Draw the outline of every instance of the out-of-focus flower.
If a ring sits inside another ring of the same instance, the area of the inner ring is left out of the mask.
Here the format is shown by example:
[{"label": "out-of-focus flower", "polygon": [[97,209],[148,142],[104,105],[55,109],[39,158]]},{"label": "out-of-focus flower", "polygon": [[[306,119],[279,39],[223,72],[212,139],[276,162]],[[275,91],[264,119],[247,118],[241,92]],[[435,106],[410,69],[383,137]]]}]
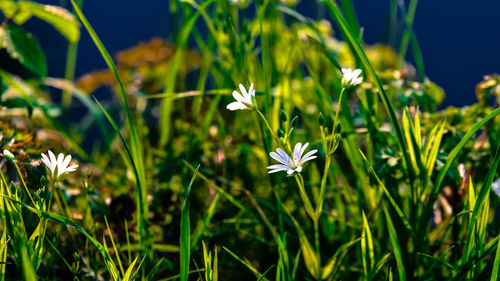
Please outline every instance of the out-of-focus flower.
[{"label": "out-of-focus flower", "polygon": [[312,150],[302,156],[309,144],[308,142],[303,145],[301,143],[297,143],[294,148],[293,155],[293,159],[284,151],[280,148],[277,148],[277,153],[273,152],[269,153],[271,157],[282,164],[278,164],[269,166],[266,168],[269,169],[269,174],[281,171],[286,171],[288,175],[292,175],[294,172],[301,173],[303,164],[307,161],[317,158],[314,154],[318,151],[316,149]]},{"label": "out-of-focus flower", "polygon": [[10,160],[14,160],[15,158],[15,157],[9,150],[5,149],[3,151],[4,158],[5,157]]},{"label": "out-of-focus flower", "polygon": [[248,91],[245,88],[242,84],[239,84],[239,88],[241,92],[241,95],[238,91],[234,90],[232,94],[236,101],[231,103],[226,106],[226,108],[232,111],[237,110],[248,109],[252,109],[256,107],[255,96],[255,91],[253,87],[253,83],[252,83]]},{"label": "out-of-focus flower", "polygon": [[498,178],[492,183],[491,187],[496,194],[500,197],[500,178]]},{"label": "out-of-focus flower", "polygon": [[361,69],[357,69],[353,70],[350,68],[344,69],[346,68],[342,68],[343,77],[342,80],[342,84],[344,87],[355,86],[359,84],[363,81],[363,77],[359,77],[362,71]]},{"label": "out-of-focus flower", "polygon": [[53,177],[58,178],[62,177],[68,173],[76,171],[78,165],[74,165],[68,166],[70,164],[72,156],[68,154],[65,158],[64,153],[60,153],[56,159],[55,154],[50,150],[48,151],[49,157],[43,153],[41,154],[42,158],[42,161],[47,167],[50,171]]}]

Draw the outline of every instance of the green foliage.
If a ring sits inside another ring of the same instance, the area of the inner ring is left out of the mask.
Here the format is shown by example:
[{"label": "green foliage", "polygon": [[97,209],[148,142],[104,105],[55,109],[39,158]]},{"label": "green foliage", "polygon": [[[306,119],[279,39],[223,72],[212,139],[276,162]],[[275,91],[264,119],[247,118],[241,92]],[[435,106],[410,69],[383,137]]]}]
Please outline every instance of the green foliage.
[{"label": "green foliage", "polygon": [[[0,0],[0,9],[6,18],[0,26],[0,39],[4,54],[18,61],[28,72],[14,74],[0,68],[0,280],[206,280],[497,280],[500,266],[500,223],[496,218],[500,200],[491,189],[498,190],[500,147],[499,75],[488,75],[476,88],[478,103],[468,107],[439,109],[445,91],[425,76],[424,59],[412,28],[418,0],[410,1],[408,9],[391,0],[389,17],[392,46],[363,44],[363,32],[351,0],[317,2],[318,7],[330,12],[333,22],[305,17],[295,10],[296,1],[171,1],[169,17],[173,18],[172,43],[157,38],[111,56],[76,1],[70,1],[75,15],[63,8],[29,1]],[[36,41],[21,25],[34,16],[51,25],[69,40],[65,78],[48,78],[44,55]],[[87,31],[108,67],[88,74],[73,81],[80,22]],[[72,164],[79,164],[77,171],[54,177],[39,157],[48,150],[73,155]],[[292,156],[284,171],[268,174],[266,166],[275,165],[271,150]],[[247,109],[229,111],[226,106],[249,86],[257,91],[242,103]],[[342,68],[361,68],[360,81],[344,76]],[[95,91],[104,86],[113,94],[110,100],[95,96]],[[303,153],[293,151],[296,143],[309,144]],[[416,67],[405,61],[407,53],[412,53]],[[64,96],[60,104],[51,99],[62,91]],[[315,158],[305,162],[301,157],[310,151]],[[71,116],[75,109],[87,111],[80,117]],[[341,32],[335,37],[333,23]]]},{"label": "green foliage", "polygon": [[45,57],[37,42],[33,39],[31,35],[19,27],[11,24],[0,29],[0,39],[1,47],[6,49],[12,58],[16,59],[28,69],[41,76],[46,76],[47,69]]}]

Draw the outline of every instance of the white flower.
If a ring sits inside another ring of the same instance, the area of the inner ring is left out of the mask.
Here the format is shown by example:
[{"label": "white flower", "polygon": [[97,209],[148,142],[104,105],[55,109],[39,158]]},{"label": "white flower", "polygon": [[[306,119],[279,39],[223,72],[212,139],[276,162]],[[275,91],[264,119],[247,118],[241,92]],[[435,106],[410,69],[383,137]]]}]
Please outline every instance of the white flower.
[{"label": "white flower", "polygon": [[286,171],[288,175],[292,175],[295,172],[300,173],[302,170],[302,165],[307,161],[317,158],[314,154],[318,151],[315,149],[310,151],[303,156],[302,155],[305,151],[309,144],[310,143],[305,143],[302,147],[302,143],[297,143],[294,148],[293,154],[293,158],[287,155],[287,153],[280,148],[277,148],[277,153],[273,152],[269,153],[271,157],[281,163],[281,164],[272,165],[267,167],[269,170],[269,174],[281,171]]},{"label": "white flower", "polygon": [[498,178],[492,183],[491,187],[496,194],[500,197],[500,178]]},{"label": "white flower", "polygon": [[15,156],[12,153],[6,149],[4,149],[3,152],[4,156],[10,160],[14,160]]},{"label": "white flower", "polygon": [[[66,157],[61,153],[58,155],[57,160],[54,154],[50,149],[48,152],[49,156],[48,158],[44,153],[40,154],[42,155],[42,161],[47,167],[50,171],[53,177],[59,178],[61,176],[66,174],[67,173],[74,172],[78,166],[79,165],[72,165],[68,167],[69,164],[71,160],[71,155],[67,155]],[[55,173],[57,169],[57,176]]]},{"label": "white flower", "polygon": [[252,83],[248,91],[248,93],[245,88],[242,84],[239,84],[239,88],[241,92],[241,95],[238,91],[234,90],[232,94],[236,101],[229,104],[228,104],[226,108],[232,111],[237,110],[246,109],[250,109],[256,106],[254,103],[255,99],[255,91],[253,88],[253,83]]},{"label": "white flower", "polygon": [[356,69],[353,71],[352,69],[348,68],[349,69],[342,68],[343,77],[342,81],[342,85],[345,86],[355,86],[359,84],[363,81],[363,77],[359,77],[362,71],[361,69]]}]

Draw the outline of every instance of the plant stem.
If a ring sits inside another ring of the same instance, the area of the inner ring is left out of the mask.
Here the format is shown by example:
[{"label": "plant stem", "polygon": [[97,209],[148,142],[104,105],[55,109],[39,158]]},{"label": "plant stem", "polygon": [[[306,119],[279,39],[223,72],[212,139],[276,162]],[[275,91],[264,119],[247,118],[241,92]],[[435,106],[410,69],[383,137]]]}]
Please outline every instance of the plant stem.
[{"label": "plant stem", "polygon": [[270,125],[266,118],[260,110],[256,108],[255,110],[259,115],[264,122],[266,126],[271,134],[271,135],[278,145],[280,142],[279,138],[273,130]]},{"label": "plant stem", "polygon": [[13,162],[18,174],[23,186],[31,201],[34,207],[36,206],[35,202],[30,193],[25,182],[21,172],[17,164],[13,159],[12,163]]},{"label": "plant stem", "polygon": [[296,173],[295,176],[295,178],[299,187],[299,192],[302,199],[304,203],[306,210],[310,217],[314,220],[315,216],[314,208],[313,207],[305,190],[304,186],[303,179],[300,173]]}]

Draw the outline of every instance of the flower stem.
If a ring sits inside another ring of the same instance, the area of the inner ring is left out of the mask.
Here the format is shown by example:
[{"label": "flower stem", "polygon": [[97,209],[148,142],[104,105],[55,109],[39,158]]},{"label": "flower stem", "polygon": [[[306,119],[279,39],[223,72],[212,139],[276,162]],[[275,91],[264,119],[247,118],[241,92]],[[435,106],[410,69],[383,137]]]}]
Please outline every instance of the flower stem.
[{"label": "flower stem", "polygon": [[277,143],[278,144],[280,144],[279,138],[273,130],[270,125],[266,118],[260,110],[256,108],[255,110],[259,115],[264,122],[266,126],[270,132],[272,136]]},{"label": "flower stem", "polygon": [[295,178],[299,187],[299,192],[302,199],[307,212],[312,219],[314,220],[315,216],[315,212],[313,207],[305,190],[304,186],[303,179],[300,173],[296,173],[295,176]]},{"label": "flower stem", "polygon": [[31,201],[34,207],[36,207],[36,206],[35,202],[28,189],[21,172],[19,168],[19,167],[15,161],[11,161],[13,162],[18,174],[23,186]]},{"label": "flower stem", "polygon": [[319,197],[316,205],[315,216],[319,218],[321,214],[324,201],[325,193],[326,189],[326,185],[328,174],[329,169],[331,164],[331,157],[327,154],[325,165],[321,182],[320,191]]}]

